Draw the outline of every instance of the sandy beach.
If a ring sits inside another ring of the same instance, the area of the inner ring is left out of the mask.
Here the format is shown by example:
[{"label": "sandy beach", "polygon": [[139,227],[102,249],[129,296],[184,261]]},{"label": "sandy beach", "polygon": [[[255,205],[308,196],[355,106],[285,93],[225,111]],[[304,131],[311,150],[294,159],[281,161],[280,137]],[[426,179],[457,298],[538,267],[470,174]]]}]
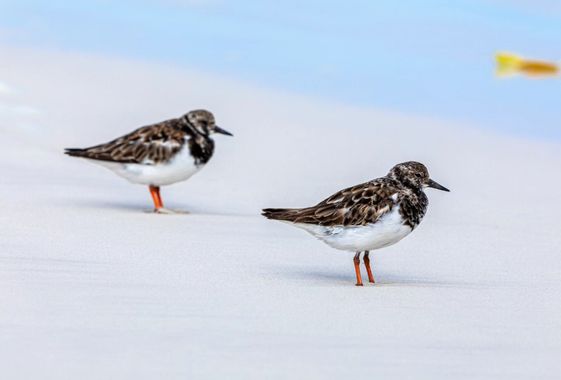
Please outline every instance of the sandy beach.
[{"label": "sandy beach", "polygon": [[[561,375],[561,236],[561,203],[559,199],[561,152],[559,144],[480,130],[476,126],[330,102],[284,93],[166,64],[47,51],[2,47],[0,110],[1,151],[0,222],[0,361],[5,379],[297,379],[369,377],[388,379],[555,379]],[[426,164],[435,180],[452,190],[448,193],[428,190],[429,212],[417,230],[398,244],[372,254],[377,285],[355,288],[352,255],[331,249],[300,230],[259,216],[262,207],[300,207],[312,205],[338,190],[385,174],[395,163],[414,159]],[[186,182],[162,189],[167,207],[190,211],[189,215],[155,215],[147,212],[152,204],[146,188],[130,184],[105,169],[64,155],[63,148],[99,144],[146,124],[178,116],[194,108],[208,108],[215,113],[219,125],[234,133],[234,138],[216,136],[216,153],[206,168]]]}]

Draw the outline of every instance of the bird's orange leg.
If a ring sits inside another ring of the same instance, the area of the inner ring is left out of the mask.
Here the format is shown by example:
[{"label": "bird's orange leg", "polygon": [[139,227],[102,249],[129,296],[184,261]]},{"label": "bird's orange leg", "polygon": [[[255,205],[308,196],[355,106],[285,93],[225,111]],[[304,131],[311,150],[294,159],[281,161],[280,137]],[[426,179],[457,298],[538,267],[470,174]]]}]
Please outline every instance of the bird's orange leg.
[{"label": "bird's orange leg", "polygon": [[149,188],[154,204],[156,212],[163,208],[163,204],[160,193],[160,189],[158,186],[154,186],[150,185]]},{"label": "bird's orange leg", "polygon": [[357,252],[354,258],[354,264],[357,281],[356,286],[363,286],[360,269],[360,252]]},{"label": "bird's orange leg", "polygon": [[365,253],[363,257],[363,260],[368,274],[369,282],[371,283],[375,283],[374,277],[371,269],[369,255],[369,251],[365,251]]},{"label": "bird's orange leg", "polygon": [[157,194],[159,202],[159,203],[160,206],[163,210],[164,206],[162,198],[160,191],[160,189],[161,188],[157,187]]}]

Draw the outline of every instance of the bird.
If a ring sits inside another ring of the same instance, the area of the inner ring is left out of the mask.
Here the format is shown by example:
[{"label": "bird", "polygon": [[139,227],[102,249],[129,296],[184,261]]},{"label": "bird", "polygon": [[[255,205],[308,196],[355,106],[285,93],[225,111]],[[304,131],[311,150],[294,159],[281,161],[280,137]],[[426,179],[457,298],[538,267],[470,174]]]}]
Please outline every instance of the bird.
[{"label": "bird", "polygon": [[427,211],[428,199],[423,189],[428,187],[448,192],[450,190],[431,179],[425,164],[413,161],[396,164],[385,176],[340,191],[336,193],[312,207],[300,208],[264,208],[261,215],[269,219],[285,222],[304,230],[333,248],[356,253],[353,260],[357,286],[363,286],[360,268],[360,254],[364,252],[363,259],[370,283],[375,283],[369,256],[370,251],[393,245],[411,233],[419,224]]},{"label": "bird", "polygon": [[186,180],[204,167],[212,157],[214,150],[214,142],[211,136],[216,133],[231,136],[232,134],[216,125],[215,119],[212,113],[203,109],[198,109],[189,112],[180,117],[141,127],[131,132],[106,143],[85,148],[66,148],[64,153],[70,156],[83,158],[103,166],[132,183],[148,186],[154,205],[154,212],[165,214],[174,213],[164,207],[160,191],[160,187]]}]

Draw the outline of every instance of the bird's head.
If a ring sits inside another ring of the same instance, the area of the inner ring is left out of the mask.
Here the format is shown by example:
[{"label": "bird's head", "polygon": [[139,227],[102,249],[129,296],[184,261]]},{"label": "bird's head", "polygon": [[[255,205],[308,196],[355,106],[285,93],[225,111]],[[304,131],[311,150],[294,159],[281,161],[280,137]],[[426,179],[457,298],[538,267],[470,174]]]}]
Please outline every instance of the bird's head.
[{"label": "bird's head", "polygon": [[401,183],[405,186],[410,188],[419,189],[429,187],[448,192],[449,190],[430,178],[427,168],[421,163],[413,161],[409,161],[395,165],[388,174],[389,177]]},{"label": "bird's head", "polygon": [[183,117],[188,124],[199,133],[207,136],[214,133],[218,133],[230,136],[234,136],[231,133],[221,128],[216,125],[214,115],[210,112],[206,110],[194,110],[189,112]]}]

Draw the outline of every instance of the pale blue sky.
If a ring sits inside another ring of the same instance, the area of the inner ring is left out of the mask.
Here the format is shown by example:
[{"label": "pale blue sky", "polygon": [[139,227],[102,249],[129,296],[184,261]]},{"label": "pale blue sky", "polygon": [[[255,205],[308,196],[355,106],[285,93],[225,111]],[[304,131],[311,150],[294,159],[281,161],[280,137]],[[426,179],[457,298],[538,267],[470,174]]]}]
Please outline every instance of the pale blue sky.
[{"label": "pale blue sky", "polygon": [[499,80],[494,77],[493,55],[498,50],[509,50],[545,59],[561,60],[561,2],[552,0],[392,1],[233,1],[210,0],[124,1],[74,1],[0,0],[0,43],[62,49],[172,63],[218,73],[264,86],[296,92],[351,104],[371,106],[418,115],[470,122],[482,127],[547,138],[561,138],[561,79],[533,80],[522,78]]}]

